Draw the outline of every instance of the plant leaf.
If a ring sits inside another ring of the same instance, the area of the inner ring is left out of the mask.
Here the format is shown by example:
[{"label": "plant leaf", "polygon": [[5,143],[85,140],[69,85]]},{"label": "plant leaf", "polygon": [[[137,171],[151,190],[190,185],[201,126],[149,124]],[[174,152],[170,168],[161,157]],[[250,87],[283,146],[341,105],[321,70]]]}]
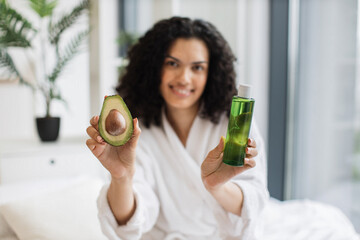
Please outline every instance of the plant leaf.
[{"label": "plant leaf", "polygon": [[47,76],[50,82],[55,82],[64,68],[71,59],[79,52],[81,44],[85,38],[89,34],[89,30],[84,30],[86,31],[81,32],[74,37],[67,45],[64,50],[60,51],[62,54],[59,58],[59,59],[51,74],[52,75]]},{"label": "plant leaf", "polygon": [[34,90],[35,89],[34,86],[29,83],[25,81],[17,69],[12,59],[12,58],[7,51],[8,50],[4,48],[0,48],[0,68],[4,68],[8,72],[10,76],[9,77],[15,76],[19,78],[20,83],[26,85],[30,87]]},{"label": "plant leaf", "polygon": [[49,25],[49,39],[51,44],[57,45],[59,41],[61,34],[68,28],[73,25],[85,10],[89,9],[90,4],[90,0],[85,0],[81,2],[80,3],[80,4],[75,7],[70,13],[63,16],[60,19],[57,23]]},{"label": "plant leaf", "polygon": [[0,47],[4,48],[5,47],[21,47],[25,48],[31,46],[31,39],[35,36],[36,32],[31,23],[20,14],[16,11],[8,6],[0,2]]},{"label": "plant leaf", "polygon": [[125,46],[123,45],[131,46],[135,44],[138,40],[139,36],[135,33],[131,33],[126,31],[121,31],[118,36],[117,41],[120,46]]},{"label": "plant leaf", "polygon": [[64,104],[67,109],[69,109],[68,103],[67,102],[62,96],[59,90],[56,86],[56,85],[53,84],[50,88],[49,91],[49,96],[50,100],[54,100],[55,99],[60,101]]},{"label": "plant leaf", "polygon": [[67,101],[59,94],[54,94],[56,95],[52,95],[52,99],[54,99],[58,100],[62,102],[66,108],[66,109],[70,109],[69,108]]},{"label": "plant leaf", "polygon": [[52,16],[53,11],[54,9],[57,5],[58,1],[56,0],[51,1],[45,0],[29,0],[30,2],[30,7],[42,18],[46,17],[47,16]]},{"label": "plant leaf", "polygon": [[6,49],[5,48],[1,48],[0,51],[0,67],[5,68],[8,72],[11,75],[8,77],[14,76],[19,77],[20,74],[19,73],[16,68],[14,63],[11,57],[8,53]]}]

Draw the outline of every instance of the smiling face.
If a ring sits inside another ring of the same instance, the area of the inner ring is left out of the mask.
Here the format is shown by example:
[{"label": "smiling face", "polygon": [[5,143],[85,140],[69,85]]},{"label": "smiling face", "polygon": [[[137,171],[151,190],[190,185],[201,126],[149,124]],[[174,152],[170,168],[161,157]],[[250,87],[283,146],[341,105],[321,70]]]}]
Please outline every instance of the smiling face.
[{"label": "smiling face", "polygon": [[200,102],[200,98],[205,88],[208,73],[209,59],[209,53],[206,44],[201,40],[194,38],[187,39],[179,38],[171,45],[165,58],[162,70],[161,82],[160,87],[160,92],[165,101],[167,109],[196,109],[197,111]]}]

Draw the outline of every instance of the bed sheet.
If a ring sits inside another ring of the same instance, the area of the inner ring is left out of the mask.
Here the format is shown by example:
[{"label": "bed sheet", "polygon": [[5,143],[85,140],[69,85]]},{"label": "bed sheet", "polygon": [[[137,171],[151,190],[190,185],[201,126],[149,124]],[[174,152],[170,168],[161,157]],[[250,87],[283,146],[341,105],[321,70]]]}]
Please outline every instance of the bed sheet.
[{"label": "bed sheet", "polygon": [[[78,183],[85,181],[91,177],[89,176],[84,175],[71,178],[64,178],[50,179],[26,182],[4,184],[0,186],[0,206],[4,204],[22,199],[30,198],[36,196],[44,194],[54,193],[60,191],[60,190]],[[19,239],[13,230],[9,225],[0,211],[0,240],[17,240]]]},{"label": "bed sheet", "polygon": [[271,198],[265,209],[263,214],[264,218],[264,240],[360,240],[360,235],[355,230],[353,225],[340,209],[328,204],[323,203],[306,199],[296,200],[279,201]]},{"label": "bed sheet", "polygon": [[[263,213],[264,233],[264,240],[360,240],[360,237],[349,220],[339,209],[327,204],[322,203],[309,200],[303,200],[279,201],[271,198]],[[0,205],[12,201],[45,193],[57,192],[67,187],[82,181],[88,177],[83,176],[82,177],[51,180],[49,181],[41,181],[17,184],[0,185]],[[0,240],[18,240],[17,236],[4,219],[0,211]]]}]

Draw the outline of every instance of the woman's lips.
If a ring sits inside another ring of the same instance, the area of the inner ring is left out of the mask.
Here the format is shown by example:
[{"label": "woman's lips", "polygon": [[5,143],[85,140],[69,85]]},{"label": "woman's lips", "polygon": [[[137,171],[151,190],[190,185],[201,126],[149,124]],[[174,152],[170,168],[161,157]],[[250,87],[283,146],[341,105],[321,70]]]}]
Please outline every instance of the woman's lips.
[{"label": "woman's lips", "polygon": [[185,97],[189,96],[193,91],[194,93],[194,90],[185,88],[181,88],[172,86],[170,86],[171,89],[174,94],[181,97]]}]

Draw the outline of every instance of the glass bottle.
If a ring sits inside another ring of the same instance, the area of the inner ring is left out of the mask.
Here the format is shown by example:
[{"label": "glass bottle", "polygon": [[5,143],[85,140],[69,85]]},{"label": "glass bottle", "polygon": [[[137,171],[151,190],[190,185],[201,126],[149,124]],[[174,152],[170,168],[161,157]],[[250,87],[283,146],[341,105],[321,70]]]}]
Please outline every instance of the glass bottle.
[{"label": "glass bottle", "polygon": [[250,85],[240,84],[238,91],[238,95],[233,97],[232,102],[228,126],[226,138],[225,142],[225,146],[223,158],[223,162],[229,165],[234,166],[244,166],[244,159],[246,156],[245,150],[247,146],[248,140],[252,119],[255,101],[254,99],[250,97]]}]

